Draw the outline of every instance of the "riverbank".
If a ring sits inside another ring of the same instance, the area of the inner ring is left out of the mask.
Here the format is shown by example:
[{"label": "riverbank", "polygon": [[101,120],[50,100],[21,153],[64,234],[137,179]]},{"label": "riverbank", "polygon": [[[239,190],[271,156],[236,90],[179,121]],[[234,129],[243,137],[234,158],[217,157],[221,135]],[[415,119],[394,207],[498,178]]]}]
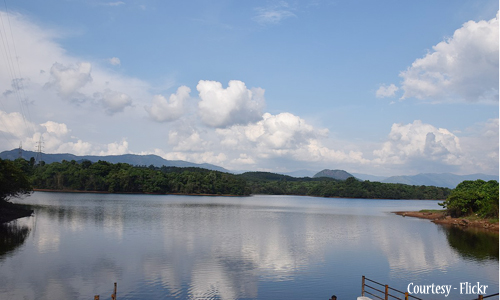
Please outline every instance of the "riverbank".
[{"label": "riverbank", "polygon": [[0,201],[0,224],[6,223],[15,220],[19,218],[31,216],[32,215],[34,211],[30,209],[26,205],[10,203],[11,202]]},{"label": "riverbank", "polygon": [[62,193],[80,193],[103,194],[116,194],[147,195],[169,195],[192,196],[211,196],[234,197],[246,197],[251,195],[244,195],[222,194],[213,194],[191,193],[156,193],[134,192],[114,192],[112,193],[108,191],[102,191],[82,190],[78,190],[64,189],[60,190],[52,189],[33,189],[33,191],[43,192]]},{"label": "riverbank", "polygon": [[475,228],[479,228],[490,231],[499,232],[499,222],[491,222],[488,220],[483,219],[467,218],[453,218],[447,215],[445,211],[437,211],[433,210],[429,211],[424,210],[422,211],[406,211],[394,212],[395,214],[400,215],[404,217],[413,217],[431,220],[433,223],[445,225],[454,226]]}]

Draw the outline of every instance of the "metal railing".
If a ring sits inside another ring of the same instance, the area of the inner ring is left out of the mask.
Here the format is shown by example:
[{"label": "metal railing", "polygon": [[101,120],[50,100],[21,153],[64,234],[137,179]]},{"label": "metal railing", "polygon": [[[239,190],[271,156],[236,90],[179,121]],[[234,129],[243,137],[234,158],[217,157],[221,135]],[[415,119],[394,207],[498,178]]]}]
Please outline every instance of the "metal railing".
[{"label": "metal railing", "polygon": [[498,298],[499,294],[500,293],[495,293],[497,294],[486,295],[488,296],[478,295],[478,298],[471,299],[474,300],[481,300],[497,296]]},{"label": "metal railing", "polygon": [[[389,296],[391,299],[406,300],[412,299],[423,300],[423,299],[411,295],[407,292],[403,292],[396,289],[390,287],[386,284],[383,284],[362,276],[362,290],[361,295],[364,296],[368,294],[378,299],[383,300],[389,300]],[[373,283],[377,285],[377,288],[371,285],[366,283],[366,281]],[[378,294],[374,293],[378,291]]]},{"label": "metal railing", "polygon": [[[362,276],[362,289],[361,296],[365,296],[367,294],[381,300],[389,300],[389,296],[391,299],[406,300],[412,299],[423,300],[423,299],[411,295],[407,292],[403,292],[396,289],[390,287],[386,284],[383,284]],[[481,300],[497,296],[498,298],[499,293],[488,295],[487,296],[479,295],[475,298],[470,300]],[[377,286],[373,286],[367,283],[367,281],[376,285]],[[394,295],[393,296],[394,292],[399,293],[399,295]],[[378,294],[375,293],[378,292]]]}]

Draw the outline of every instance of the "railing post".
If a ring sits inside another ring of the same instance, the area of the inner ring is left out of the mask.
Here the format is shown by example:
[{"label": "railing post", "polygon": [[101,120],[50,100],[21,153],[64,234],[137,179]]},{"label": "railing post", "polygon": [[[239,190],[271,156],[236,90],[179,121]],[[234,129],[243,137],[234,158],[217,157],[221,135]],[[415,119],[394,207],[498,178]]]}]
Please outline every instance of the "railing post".
[{"label": "railing post", "polygon": [[408,300],[409,294],[408,292],[405,292],[405,300]]},{"label": "railing post", "polygon": [[362,289],[361,296],[364,296],[365,290],[365,277],[363,274],[362,279]]},{"label": "railing post", "polygon": [[483,295],[479,295],[478,298],[478,300],[483,300]]},{"label": "railing post", "polygon": [[114,291],[112,295],[111,294],[111,299],[114,300],[116,300],[117,287],[117,283],[115,281],[114,286]]},{"label": "railing post", "polygon": [[388,300],[388,287],[389,287],[386,283],[385,288],[385,300]]},{"label": "railing post", "polygon": [[94,300],[99,300],[99,295],[95,295],[94,298]]}]

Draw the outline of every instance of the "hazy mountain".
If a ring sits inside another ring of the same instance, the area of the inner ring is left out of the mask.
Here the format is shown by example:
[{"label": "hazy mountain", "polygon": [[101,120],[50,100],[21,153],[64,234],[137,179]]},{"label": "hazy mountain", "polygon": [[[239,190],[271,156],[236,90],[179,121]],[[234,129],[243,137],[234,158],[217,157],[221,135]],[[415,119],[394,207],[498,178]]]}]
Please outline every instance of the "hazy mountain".
[{"label": "hazy mountain", "polygon": [[381,176],[373,175],[358,173],[349,173],[351,174],[355,177],[361,180],[366,180],[378,182],[381,182],[389,177],[386,176]]},{"label": "hazy mountain", "polygon": [[317,173],[313,176],[314,178],[323,177],[328,177],[340,180],[345,180],[350,177],[354,177],[354,176],[347,172],[343,170],[333,170],[325,169]]},{"label": "hazy mountain", "polygon": [[435,173],[424,173],[411,176],[393,176],[381,181],[387,183],[401,183],[411,185],[421,185],[454,188],[461,182],[465,180],[474,180],[481,179],[486,181],[493,180],[499,180],[499,175],[489,175],[478,173],[479,174],[461,175],[457,175],[449,173],[443,173],[439,174]]},{"label": "hazy mountain", "polygon": [[[112,163],[125,163],[133,165],[143,165],[147,166],[152,165],[159,167],[163,166],[186,167],[196,167],[224,172],[230,172],[224,168],[214,165],[205,163],[201,164],[192,163],[180,160],[166,160],[156,155],[143,155],[127,154],[121,155],[99,156],[79,156],[67,153],[63,154],[48,154],[42,153],[42,160],[49,164],[55,162],[60,162],[63,160],[71,161],[72,160],[78,161],[87,160],[94,162],[96,162],[100,160]],[[0,158],[12,160],[19,158],[19,150],[17,149],[7,151],[0,152]],[[22,158],[28,160],[32,157],[37,158],[37,152],[22,150]]]},{"label": "hazy mountain", "polygon": [[307,170],[299,170],[290,172],[283,173],[279,173],[281,174],[290,176],[299,178],[308,177],[313,177],[316,173],[315,171]]}]

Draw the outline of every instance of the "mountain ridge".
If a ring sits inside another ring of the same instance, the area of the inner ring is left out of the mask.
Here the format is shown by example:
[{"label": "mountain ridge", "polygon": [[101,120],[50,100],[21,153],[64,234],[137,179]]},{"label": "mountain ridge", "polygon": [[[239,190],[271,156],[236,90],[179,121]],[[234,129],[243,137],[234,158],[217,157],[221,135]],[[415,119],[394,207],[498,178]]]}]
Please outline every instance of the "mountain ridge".
[{"label": "mountain ridge", "polygon": [[[345,180],[350,176],[363,180],[376,181],[386,183],[399,183],[411,185],[421,185],[454,188],[461,182],[465,180],[474,180],[481,179],[486,181],[493,180],[499,181],[499,176],[480,173],[462,175],[458,175],[451,173],[422,173],[414,175],[403,175],[387,177],[357,173],[352,173],[342,170],[333,170],[325,169],[315,174],[309,170],[301,170],[284,173],[275,173],[298,178],[303,177],[320,177],[324,176],[336,179]],[[89,155],[78,156],[73,154],[65,153],[52,154],[42,153],[42,158],[46,163],[59,162],[63,160],[73,160],[77,161],[88,160],[95,162],[99,160],[107,161],[111,163],[127,163],[133,165],[143,165],[147,166],[152,165],[158,167],[164,166],[181,167],[195,167],[235,174],[244,173],[242,172],[228,170],[222,167],[206,163],[198,164],[180,160],[167,160],[157,155],[152,154],[142,155],[134,154],[112,155],[105,156]],[[14,149],[1,152],[0,158],[5,159],[14,160],[19,157],[19,149]],[[28,160],[32,157],[36,158],[38,152],[23,150],[21,155],[24,159]],[[327,171],[337,174],[329,176]]]},{"label": "mountain ridge", "polygon": [[[206,163],[198,164],[180,160],[167,160],[157,155],[152,154],[144,155],[131,154],[113,155],[102,156],[88,155],[79,156],[74,154],[64,153],[52,154],[42,153],[42,160],[49,164],[55,162],[60,162],[64,160],[70,161],[73,160],[77,161],[88,160],[92,162],[96,162],[100,160],[112,163],[127,163],[133,165],[143,165],[147,166],[152,165],[158,167],[164,166],[183,167],[195,167],[230,173],[230,171],[222,167]],[[0,158],[5,159],[14,160],[19,157],[18,149],[11,150],[0,152]],[[37,152],[22,150],[22,158],[28,160],[32,157],[37,158]]]},{"label": "mountain ridge", "polygon": [[450,173],[422,173],[414,175],[392,176],[385,179],[380,182],[387,183],[400,183],[412,185],[424,185],[428,186],[430,185],[443,187],[454,188],[460,183],[465,180],[476,180],[480,179],[485,181],[494,180],[499,181],[499,175],[489,175],[481,173],[470,174],[466,175],[458,175]]}]

